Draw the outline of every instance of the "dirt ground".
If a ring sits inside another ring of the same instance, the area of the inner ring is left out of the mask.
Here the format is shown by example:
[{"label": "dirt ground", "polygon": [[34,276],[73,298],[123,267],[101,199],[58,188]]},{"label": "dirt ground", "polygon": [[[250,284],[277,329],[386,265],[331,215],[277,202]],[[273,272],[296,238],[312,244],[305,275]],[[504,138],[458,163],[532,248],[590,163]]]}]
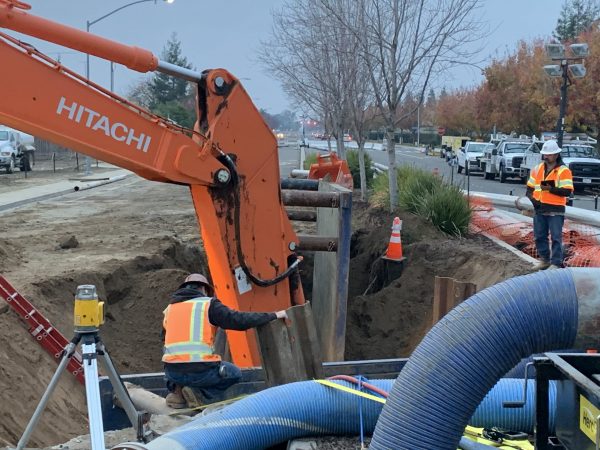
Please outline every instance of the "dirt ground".
[{"label": "dirt ground", "polygon": [[401,276],[384,288],[381,282],[385,273],[380,257],[385,251],[393,217],[386,212],[369,209],[366,205],[355,202],[354,207],[353,239],[350,268],[347,335],[345,356],[347,360],[408,357],[431,327],[434,284],[435,276],[451,277],[463,281],[475,283],[479,291],[513,276],[529,273],[532,267],[513,254],[500,248],[484,237],[477,235],[471,235],[465,238],[450,238],[417,216],[399,213],[402,219],[403,254],[406,258],[404,269]]},{"label": "dirt ground", "polygon": [[[207,269],[197,225],[188,191],[185,187],[150,182],[131,177],[118,183],[36,204],[0,214],[0,272],[68,337],[72,337],[72,311],[75,288],[80,284],[95,284],[101,297],[107,301],[107,323],[101,328],[101,335],[120,374],[161,371],[161,349],[160,324],[169,296],[186,273]],[[480,289],[511,276],[528,271],[528,266],[513,255],[476,236],[466,239],[449,239],[414,216],[402,215],[404,249],[408,262],[402,277],[381,290],[377,262],[388,242],[392,217],[388,213],[372,211],[357,202],[354,210],[346,359],[368,359],[408,355],[424,334],[430,322],[434,275],[445,275],[477,283]],[[32,339],[23,323],[13,311],[0,303],[0,446],[16,443],[56,368],[55,362]],[[84,389],[69,375],[64,374],[29,445],[42,447],[62,442],[87,432]],[[309,275],[311,257],[308,253],[303,273]],[[73,248],[63,248],[58,244],[70,240]],[[311,279],[307,277],[305,288],[309,298]],[[349,448],[329,442],[325,448]]]},{"label": "dirt ground", "polygon": [[[201,251],[198,228],[187,188],[150,182],[133,177],[118,183],[36,204],[0,214],[0,272],[52,322],[68,338],[72,337],[73,302],[76,285],[91,283],[97,286],[100,296],[107,301],[107,323],[101,328],[101,335],[117,368],[122,374],[160,371],[162,310],[168,303],[169,295],[189,271],[205,270],[205,263]],[[56,368],[52,358],[33,341],[24,324],[13,311],[4,306],[0,311],[0,445],[16,443]],[[38,446],[55,444],[86,433],[85,392],[72,376],[64,373],[31,443]],[[58,243],[73,235],[79,244],[76,248],[61,249]]]}]

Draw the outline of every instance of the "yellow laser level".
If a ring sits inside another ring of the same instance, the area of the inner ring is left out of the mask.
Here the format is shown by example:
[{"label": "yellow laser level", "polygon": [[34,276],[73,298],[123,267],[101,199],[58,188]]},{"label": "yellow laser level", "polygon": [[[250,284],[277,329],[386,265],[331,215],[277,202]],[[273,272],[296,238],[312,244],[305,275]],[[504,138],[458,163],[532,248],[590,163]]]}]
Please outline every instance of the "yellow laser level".
[{"label": "yellow laser level", "polygon": [[75,331],[96,331],[98,327],[104,323],[104,302],[99,301],[95,285],[81,285],[77,287],[74,305],[74,321]]}]

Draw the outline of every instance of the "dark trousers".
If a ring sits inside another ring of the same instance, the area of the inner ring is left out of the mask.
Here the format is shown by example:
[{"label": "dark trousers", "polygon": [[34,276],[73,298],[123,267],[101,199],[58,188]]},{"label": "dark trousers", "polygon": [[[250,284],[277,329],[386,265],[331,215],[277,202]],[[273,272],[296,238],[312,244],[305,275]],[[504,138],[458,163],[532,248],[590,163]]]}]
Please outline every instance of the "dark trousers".
[{"label": "dark trousers", "polygon": [[[537,213],[534,217],[534,233],[536,248],[540,258],[545,261],[551,262],[551,264],[562,267],[563,259],[562,232],[564,221],[564,215],[545,215]],[[551,242],[551,253],[548,238],[548,234],[550,234]]]},{"label": "dark trousers", "polygon": [[224,394],[225,390],[240,380],[242,375],[241,370],[233,364],[228,362],[208,362],[206,363],[184,363],[170,364],[168,363],[164,365],[165,375],[169,391],[173,391],[177,385],[184,387],[191,387],[194,391],[198,393],[208,402],[217,402],[225,399]]}]

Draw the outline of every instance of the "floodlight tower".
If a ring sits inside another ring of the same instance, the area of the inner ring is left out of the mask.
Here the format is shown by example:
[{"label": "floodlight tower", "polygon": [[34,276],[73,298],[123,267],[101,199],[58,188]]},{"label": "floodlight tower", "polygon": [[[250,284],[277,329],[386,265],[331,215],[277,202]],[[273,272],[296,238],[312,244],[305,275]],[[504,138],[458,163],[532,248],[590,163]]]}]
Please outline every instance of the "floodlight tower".
[{"label": "floodlight tower", "polygon": [[578,43],[569,45],[571,56],[565,56],[565,46],[562,44],[546,44],[546,52],[552,61],[559,61],[559,64],[545,65],[544,69],[547,74],[552,77],[562,77],[563,81],[560,88],[561,95],[559,111],[559,117],[557,123],[557,143],[561,148],[564,134],[564,119],[566,111],[567,101],[567,87],[572,83],[570,77],[577,78],[581,78],[586,75],[586,71],[583,61],[589,54],[589,48],[587,43]]}]

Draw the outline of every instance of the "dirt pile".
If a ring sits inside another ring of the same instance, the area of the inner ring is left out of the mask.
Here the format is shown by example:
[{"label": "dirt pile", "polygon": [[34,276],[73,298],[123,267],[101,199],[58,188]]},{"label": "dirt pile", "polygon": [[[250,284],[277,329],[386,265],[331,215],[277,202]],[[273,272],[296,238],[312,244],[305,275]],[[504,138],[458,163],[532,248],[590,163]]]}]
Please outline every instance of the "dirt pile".
[{"label": "dirt pile", "polygon": [[[48,318],[67,338],[71,338],[73,330],[73,298],[78,284],[95,284],[102,299],[107,301],[107,322],[101,329],[101,335],[118,369],[122,374],[160,371],[162,311],[168,302],[169,296],[188,272],[205,270],[206,265],[198,235],[198,228],[188,190],[183,187],[147,182],[137,177],[117,184],[29,206],[17,211],[0,215],[1,228],[11,230],[11,240],[0,239],[0,272]],[[15,445],[57,367],[55,361],[31,337],[26,326],[12,309],[1,308],[0,313],[0,445]],[[53,445],[88,432],[84,389],[71,375],[63,374],[30,443],[31,446]],[[58,244],[66,236],[73,236],[79,243],[77,247],[61,249]]]},{"label": "dirt pile", "polygon": [[[162,312],[167,305],[171,294],[190,271],[205,271],[206,265],[198,247],[187,245],[173,238],[148,239],[142,246],[154,250],[157,254],[136,256],[131,261],[110,260],[98,267],[35,281],[30,299],[68,339],[73,336],[73,301],[76,287],[81,284],[95,284],[100,298],[106,301],[106,323],[100,328],[100,334],[118,371],[122,374],[161,371],[162,341],[161,334]],[[1,333],[0,338],[0,403],[12,406],[2,414],[4,418],[0,423],[0,435],[9,441],[15,441],[39,399],[39,391],[29,389],[30,383],[37,383],[42,392],[56,367],[49,356],[24,333],[8,334]],[[58,442],[65,439],[60,419],[68,419],[73,424],[79,424],[80,432],[85,431],[85,399],[81,388],[68,374],[64,374],[48,410],[52,416],[42,419],[43,443]],[[16,314],[12,310],[0,316],[0,325],[6,330],[18,325],[24,327]],[[34,377],[31,371],[34,366],[37,372]]]},{"label": "dirt pile", "polygon": [[346,360],[352,360],[403,357],[408,356],[424,336],[431,326],[434,283],[435,276],[444,276],[475,283],[480,290],[511,277],[530,272],[532,267],[513,254],[500,248],[485,238],[475,235],[462,239],[450,239],[416,216],[399,213],[403,221],[402,235],[404,255],[407,259],[404,271],[401,276],[379,291],[381,274],[381,256],[386,248],[393,216],[381,211],[367,211],[364,205],[356,205],[357,210],[350,273],[350,288],[346,345]]}]

